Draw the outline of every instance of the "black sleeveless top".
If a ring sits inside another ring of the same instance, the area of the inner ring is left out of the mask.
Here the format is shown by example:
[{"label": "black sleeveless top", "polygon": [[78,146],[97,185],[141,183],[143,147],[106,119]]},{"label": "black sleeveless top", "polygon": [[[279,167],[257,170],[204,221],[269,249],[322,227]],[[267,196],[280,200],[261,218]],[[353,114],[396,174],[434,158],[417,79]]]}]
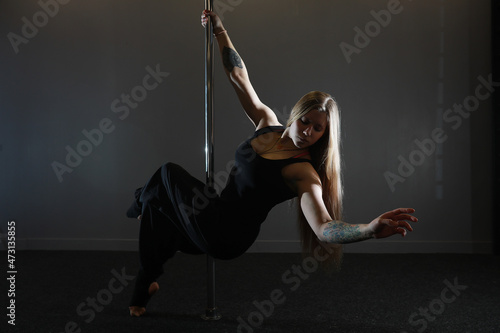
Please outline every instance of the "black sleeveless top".
[{"label": "black sleeveless top", "polygon": [[[219,198],[219,216],[220,222],[225,224],[228,232],[234,235],[244,235],[244,237],[236,236],[238,239],[231,240],[231,246],[237,246],[246,251],[256,239],[260,230],[260,225],[266,218],[271,209],[278,204],[298,196],[286,184],[281,171],[285,166],[295,163],[312,161],[302,158],[291,158],[275,160],[267,159],[257,154],[250,143],[255,138],[268,132],[282,132],[285,128],[281,126],[270,126],[255,131],[254,135],[239,145],[235,154],[235,164],[230,173],[228,181]],[[224,243],[230,235],[221,235],[220,241]]]},{"label": "black sleeveless top", "polygon": [[[268,132],[284,132],[284,126],[270,126],[258,130],[238,147],[235,154],[235,164],[230,173],[226,186],[219,195],[213,188],[198,180],[181,167],[173,163],[166,163],[151,177],[144,187],[136,190],[134,203],[127,213],[129,217],[143,216],[142,224],[151,223],[153,227],[162,230],[163,223],[175,225],[178,234],[171,230],[171,237],[178,237],[172,247],[179,247],[175,244],[189,244],[189,248],[197,248],[193,253],[208,253],[216,259],[233,259],[245,253],[255,241],[260,231],[260,226],[274,206],[297,196],[287,185],[282,174],[282,168],[293,163],[305,162],[312,163],[307,159],[295,157],[276,160],[267,159],[257,154],[250,143],[255,138]],[[156,214],[152,208],[156,209],[162,214]]]}]

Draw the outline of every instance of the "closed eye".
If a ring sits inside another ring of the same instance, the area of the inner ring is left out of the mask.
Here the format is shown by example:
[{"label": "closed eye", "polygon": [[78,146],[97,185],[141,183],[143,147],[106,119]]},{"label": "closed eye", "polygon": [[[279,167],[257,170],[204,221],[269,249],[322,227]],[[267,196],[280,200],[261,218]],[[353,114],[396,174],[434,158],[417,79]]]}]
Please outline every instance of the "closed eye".
[{"label": "closed eye", "polygon": [[[305,125],[309,125],[311,123],[309,119],[305,118],[300,118],[301,123]],[[315,125],[314,128],[315,131],[318,132],[322,132],[323,128],[323,126],[321,125]]]}]

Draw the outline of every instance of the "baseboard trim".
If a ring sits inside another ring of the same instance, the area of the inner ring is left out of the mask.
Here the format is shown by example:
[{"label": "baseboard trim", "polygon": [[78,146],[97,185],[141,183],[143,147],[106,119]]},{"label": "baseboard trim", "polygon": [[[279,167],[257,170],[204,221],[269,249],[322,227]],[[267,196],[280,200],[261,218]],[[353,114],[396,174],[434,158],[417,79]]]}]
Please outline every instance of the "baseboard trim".
[{"label": "baseboard trim", "polygon": [[[344,252],[347,253],[473,253],[490,254],[494,251],[492,242],[484,241],[459,241],[455,242],[447,241],[402,241],[370,240],[365,242],[353,243],[344,245]],[[277,253],[281,252],[290,253],[301,251],[300,241],[258,241],[250,248],[249,252],[254,252]]]},{"label": "baseboard trim", "polygon": [[[344,253],[474,253],[491,254],[493,250],[493,242],[485,241],[412,241],[370,240],[363,242],[344,245]],[[58,238],[18,238],[16,241],[16,250],[20,251],[25,250],[44,250],[67,251],[138,251],[138,240],[134,239],[80,239]],[[257,240],[248,252],[251,253],[297,253],[301,251],[300,242],[296,240]],[[5,240],[0,240],[2,244],[0,249],[5,251],[6,247]]]}]

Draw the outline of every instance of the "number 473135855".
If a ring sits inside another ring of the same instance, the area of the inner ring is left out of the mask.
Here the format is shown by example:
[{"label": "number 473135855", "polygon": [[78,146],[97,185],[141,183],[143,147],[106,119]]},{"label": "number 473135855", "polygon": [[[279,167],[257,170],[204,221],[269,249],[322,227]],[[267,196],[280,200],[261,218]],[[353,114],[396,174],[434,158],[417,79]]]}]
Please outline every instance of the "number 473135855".
[{"label": "number 473135855", "polygon": [[8,222],[7,243],[9,269],[14,271],[15,267],[15,250],[16,246],[15,237],[16,233],[15,228],[15,221],[12,221]]}]

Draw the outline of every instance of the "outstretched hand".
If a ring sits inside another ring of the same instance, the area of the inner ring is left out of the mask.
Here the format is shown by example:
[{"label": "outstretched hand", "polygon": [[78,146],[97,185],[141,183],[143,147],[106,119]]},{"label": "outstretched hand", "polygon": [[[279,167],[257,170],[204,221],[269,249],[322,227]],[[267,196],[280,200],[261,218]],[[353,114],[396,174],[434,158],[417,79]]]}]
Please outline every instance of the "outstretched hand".
[{"label": "outstretched hand", "polygon": [[210,16],[212,24],[214,32],[215,33],[224,30],[224,28],[221,20],[214,11],[205,10],[202,12],[201,19],[201,23],[203,27],[206,27],[206,25]]},{"label": "outstretched hand", "polygon": [[419,220],[410,214],[414,213],[416,209],[410,208],[399,208],[394,210],[387,212],[381,215],[372,221],[369,226],[375,238],[383,238],[391,236],[395,234],[400,234],[404,237],[407,233],[407,231],[414,231],[410,225],[407,221],[416,222]]}]

